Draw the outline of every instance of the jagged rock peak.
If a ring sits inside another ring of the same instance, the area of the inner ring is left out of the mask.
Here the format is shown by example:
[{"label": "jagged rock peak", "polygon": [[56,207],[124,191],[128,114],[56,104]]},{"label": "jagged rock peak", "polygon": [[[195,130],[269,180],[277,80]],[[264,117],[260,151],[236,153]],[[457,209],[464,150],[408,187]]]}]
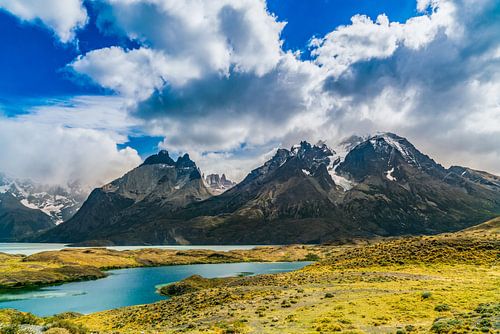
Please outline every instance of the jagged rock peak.
[{"label": "jagged rock peak", "polygon": [[216,194],[220,194],[226,190],[231,188],[237,184],[226,178],[225,174],[220,175],[218,174],[210,174],[205,177],[204,178],[206,185],[211,188],[211,190],[215,192]]},{"label": "jagged rock peak", "polygon": [[336,152],[328,147],[323,141],[318,142],[316,145],[312,145],[306,141],[302,141],[299,145],[292,146],[291,151],[291,155],[297,157],[298,159],[305,160],[315,163],[324,163],[328,165],[330,161],[330,157],[335,156]]},{"label": "jagged rock peak", "polygon": [[306,141],[301,141],[300,144],[293,145],[290,151],[292,155],[297,156],[300,158],[310,157],[311,153],[318,155],[329,156],[336,155],[335,151],[328,147],[324,141],[318,141],[318,144],[312,145]]},{"label": "jagged rock peak", "polygon": [[156,154],[149,156],[144,162],[141,166],[148,165],[160,164],[164,164],[172,166],[176,165],[175,164],[174,160],[170,157],[168,151],[165,150],[161,150]]},{"label": "jagged rock peak", "polygon": [[176,168],[195,168],[196,166],[195,162],[190,159],[189,154],[186,153],[178,158],[175,164]]}]

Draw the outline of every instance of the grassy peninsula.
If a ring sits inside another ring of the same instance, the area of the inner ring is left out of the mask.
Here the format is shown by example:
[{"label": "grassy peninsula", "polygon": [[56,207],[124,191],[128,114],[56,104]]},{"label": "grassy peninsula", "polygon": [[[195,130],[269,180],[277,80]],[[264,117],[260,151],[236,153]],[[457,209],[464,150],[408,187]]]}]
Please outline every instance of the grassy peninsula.
[{"label": "grassy peninsula", "polygon": [[119,251],[102,248],[70,248],[58,251],[47,251],[28,256],[20,255],[12,255],[0,253],[0,289],[34,287],[67,282],[80,280],[97,279],[106,276],[105,270],[123,268],[195,264],[204,264],[250,262],[265,262],[315,260],[323,258],[331,251],[330,247],[303,245],[292,245],[288,246],[271,246],[259,247],[249,250],[218,251],[206,250],[185,250],[147,249]]}]

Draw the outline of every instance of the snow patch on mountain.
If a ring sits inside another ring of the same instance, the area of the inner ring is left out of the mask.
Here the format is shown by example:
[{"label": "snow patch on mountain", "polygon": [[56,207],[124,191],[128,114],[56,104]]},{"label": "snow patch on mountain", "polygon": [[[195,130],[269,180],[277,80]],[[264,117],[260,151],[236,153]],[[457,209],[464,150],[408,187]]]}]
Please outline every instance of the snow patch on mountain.
[{"label": "snow patch on mountain", "polygon": [[341,187],[344,191],[348,191],[352,189],[356,184],[356,183],[342,176],[336,174],[335,171],[331,172],[329,170],[329,173],[335,184]]},{"label": "snow patch on mountain", "polygon": [[391,168],[391,169],[385,172],[385,175],[388,180],[392,181],[396,181],[396,179],[392,174],[394,171],[394,167]]}]

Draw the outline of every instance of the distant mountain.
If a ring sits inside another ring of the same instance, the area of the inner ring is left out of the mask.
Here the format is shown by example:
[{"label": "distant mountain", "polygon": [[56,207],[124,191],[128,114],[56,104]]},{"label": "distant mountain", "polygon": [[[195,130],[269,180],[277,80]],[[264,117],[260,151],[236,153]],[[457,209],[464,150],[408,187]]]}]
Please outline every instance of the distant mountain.
[{"label": "distant mountain", "polygon": [[[167,151],[160,151],[158,154],[148,157],[143,164],[129,172],[122,177],[100,188],[93,190],[81,208],[73,218],[37,239],[45,241],[62,240],[74,242],[92,239],[111,240],[113,235],[127,232],[128,226],[127,221],[131,219],[138,224],[154,224],[156,220],[149,217],[159,217],[165,214],[169,214],[177,209],[190,203],[204,200],[212,195],[202,180],[201,174],[195,163],[190,159],[188,153],[180,157],[175,161],[171,159]],[[135,227],[130,231],[130,237],[126,242],[135,243],[143,243],[144,241],[140,235],[135,235]],[[176,241],[175,234],[173,230],[170,239]],[[151,233],[155,234],[153,225]]]},{"label": "distant mountain", "polygon": [[10,239],[17,239],[48,228],[60,223],[74,215],[86,198],[86,194],[77,184],[73,184],[66,187],[44,185],[28,180],[22,180],[8,177],[0,173],[0,196],[3,200],[2,210],[0,214],[0,240]]},{"label": "distant mountain", "polygon": [[480,171],[465,167],[457,166],[453,166],[449,168],[449,172],[458,175],[462,178],[481,186],[485,187],[494,191],[500,192],[500,177],[483,171]]},{"label": "distant mountain", "polygon": [[[436,233],[457,230],[479,223],[500,214],[500,193],[497,186],[498,177],[469,169],[464,174],[461,166],[446,169],[418,150],[405,139],[389,132],[365,138],[352,137],[342,142],[336,152],[322,142],[313,145],[304,141],[290,149],[278,149],[273,158],[251,172],[243,181],[218,196],[211,196],[194,163],[185,157],[174,163],[165,152],[147,159],[143,165],[108,185],[94,191],[74,218],[48,232],[39,240],[72,242],[98,240],[120,244],[154,244],[177,243],[210,244],[269,244],[333,242],[365,237]],[[177,166],[180,160],[186,160],[186,167]]]},{"label": "distant mountain", "polygon": [[7,242],[16,241],[21,238],[29,236],[41,231],[49,229],[55,226],[50,216],[37,209],[29,208],[20,203],[18,199],[9,192],[0,193],[0,242]]},{"label": "distant mountain", "polygon": [[210,174],[206,176],[205,175],[204,179],[207,185],[210,189],[214,195],[216,195],[220,194],[236,185],[236,183],[226,178],[225,174],[220,175],[218,174]]}]

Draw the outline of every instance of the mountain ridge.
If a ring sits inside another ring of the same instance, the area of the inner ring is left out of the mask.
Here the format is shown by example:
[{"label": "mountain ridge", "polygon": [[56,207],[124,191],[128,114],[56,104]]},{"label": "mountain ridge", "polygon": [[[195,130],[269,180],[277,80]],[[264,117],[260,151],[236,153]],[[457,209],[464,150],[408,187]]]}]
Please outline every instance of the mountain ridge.
[{"label": "mountain ridge", "polygon": [[[462,229],[500,214],[500,188],[491,182],[491,174],[479,174],[472,178],[463,177],[461,168],[445,168],[417,149],[406,139],[391,133],[382,133],[367,138],[353,137],[346,143],[348,152],[343,156],[322,142],[314,145],[304,141],[288,150],[280,148],[273,157],[261,166],[253,170],[239,183],[218,196],[211,196],[195,163],[186,154],[173,163],[165,150],[134,170],[148,168],[174,170],[183,176],[179,179],[167,173],[153,185],[164,191],[151,191],[143,196],[136,190],[129,192],[119,186],[130,172],[98,191],[105,191],[109,186],[111,197],[101,202],[89,197],[89,201],[97,206],[107,202],[115,207],[113,217],[99,217],[99,209],[93,218],[85,218],[86,204],[74,218],[41,236],[39,241],[72,241],[107,240],[113,243],[166,244],[181,244],[306,243],[334,242],[351,238],[413,234],[432,234]],[[87,225],[93,226],[86,235],[71,232]],[[175,182],[179,194],[183,193],[180,201],[170,190]],[[151,184],[141,179],[137,186]],[[114,198],[118,188],[121,197]],[[108,209],[106,215],[114,211]]]}]

